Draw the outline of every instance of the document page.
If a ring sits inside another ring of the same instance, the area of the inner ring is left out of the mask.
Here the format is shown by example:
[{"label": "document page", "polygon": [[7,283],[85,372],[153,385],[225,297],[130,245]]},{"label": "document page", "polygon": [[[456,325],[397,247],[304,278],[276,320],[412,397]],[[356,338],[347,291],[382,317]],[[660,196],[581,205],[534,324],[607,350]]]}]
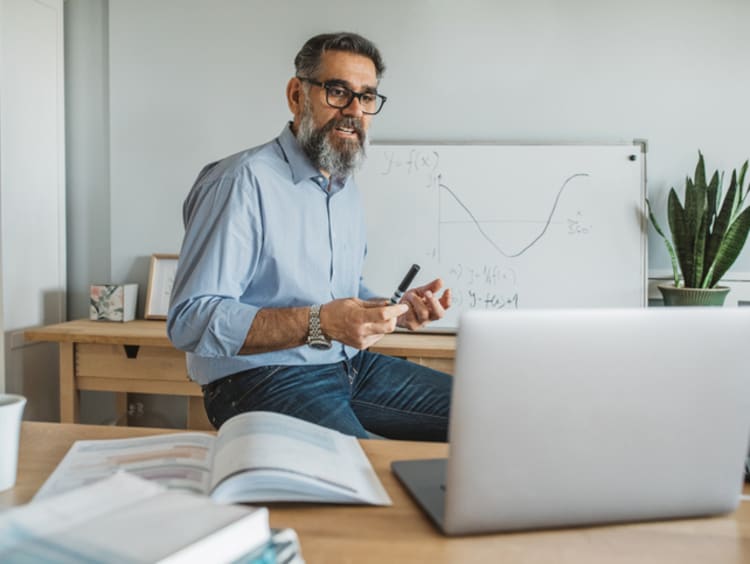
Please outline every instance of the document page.
[{"label": "document page", "polygon": [[114,473],[118,470],[123,470],[148,480],[154,481],[170,489],[184,490],[205,494],[209,492],[211,464],[215,438],[205,433],[177,433],[172,434],[123,439],[76,441],[60,463],[35,496],[35,501],[97,481]]},{"label": "document page", "polygon": [[233,417],[223,425],[216,439],[213,471],[212,498],[223,501],[320,501],[390,505],[390,500],[356,438],[295,418],[271,412],[250,412]]}]

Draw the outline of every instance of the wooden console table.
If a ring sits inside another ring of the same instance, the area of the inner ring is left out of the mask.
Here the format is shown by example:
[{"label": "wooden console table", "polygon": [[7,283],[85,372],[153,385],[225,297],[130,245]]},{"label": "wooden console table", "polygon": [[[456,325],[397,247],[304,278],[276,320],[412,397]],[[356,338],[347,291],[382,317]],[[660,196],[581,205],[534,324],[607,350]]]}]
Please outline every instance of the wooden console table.
[{"label": "wooden console table", "polygon": [[[213,429],[204,412],[201,388],[188,378],[184,353],[174,348],[166,336],[166,322],[139,320],[123,323],[82,320],[77,320],[24,331],[25,340],[57,342],[59,346],[60,408],[61,422],[70,423],[79,422],[79,390],[116,392],[118,416],[126,414],[128,406],[127,392],[188,396],[187,429]],[[452,373],[455,350],[455,335],[397,333],[386,336],[369,350],[395,356],[403,357],[418,363]]]}]

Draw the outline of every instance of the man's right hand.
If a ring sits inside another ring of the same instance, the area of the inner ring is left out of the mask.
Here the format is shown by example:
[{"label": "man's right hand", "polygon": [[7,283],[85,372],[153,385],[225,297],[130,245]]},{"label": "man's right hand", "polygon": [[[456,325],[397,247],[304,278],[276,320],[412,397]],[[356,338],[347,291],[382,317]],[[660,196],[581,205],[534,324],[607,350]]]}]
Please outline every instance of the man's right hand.
[{"label": "man's right hand", "polygon": [[361,350],[372,346],[386,334],[394,331],[398,317],[406,313],[409,309],[406,304],[391,305],[386,301],[366,301],[356,298],[347,298],[332,301],[322,305],[320,312],[321,330],[329,338]]}]

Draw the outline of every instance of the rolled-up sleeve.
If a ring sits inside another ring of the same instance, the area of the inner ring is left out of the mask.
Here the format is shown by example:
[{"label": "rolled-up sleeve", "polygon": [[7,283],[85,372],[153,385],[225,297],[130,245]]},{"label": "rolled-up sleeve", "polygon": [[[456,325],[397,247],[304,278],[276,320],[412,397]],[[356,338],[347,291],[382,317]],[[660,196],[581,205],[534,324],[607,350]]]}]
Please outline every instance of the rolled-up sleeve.
[{"label": "rolled-up sleeve", "polygon": [[240,301],[257,267],[262,245],[262,212],[254,178],[246,168],[232,175],[213,177],[211,173],[201,174],[184,207],[185,233],[172,292],[167,322],[167,335],[176,348],[210,358],[238,355],[260,306]]}]

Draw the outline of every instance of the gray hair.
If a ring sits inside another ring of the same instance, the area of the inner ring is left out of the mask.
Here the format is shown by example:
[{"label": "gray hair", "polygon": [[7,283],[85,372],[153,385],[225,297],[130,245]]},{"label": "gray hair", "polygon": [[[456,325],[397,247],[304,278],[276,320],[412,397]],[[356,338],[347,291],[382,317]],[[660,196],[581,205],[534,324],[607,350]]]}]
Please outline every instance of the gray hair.
[{"label": "gray hair", "polygon": [[372,60],[376,71],[376,76],[379,81],[385,70],[385,65],[378,49],[371,41],[355,33],[343,32],[316,35],[308,40],[296,55],[294,62],[297,76],[312,78],[318,72],[322,55],[327,51],[342,51],[364,56]]}]

